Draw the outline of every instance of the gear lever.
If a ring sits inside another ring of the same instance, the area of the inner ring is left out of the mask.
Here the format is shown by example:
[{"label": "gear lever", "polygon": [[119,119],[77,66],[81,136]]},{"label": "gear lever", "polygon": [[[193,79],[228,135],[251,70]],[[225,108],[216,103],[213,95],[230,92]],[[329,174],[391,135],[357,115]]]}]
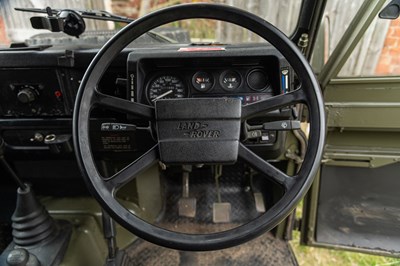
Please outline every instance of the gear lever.
[{"label": "gear lever", "polygon": [[4,251],[0,256],[0,265],[30,265],[34,266],[43,265],[55,265],[61,262],[67,247],[72,230],[71,224],[65,221],[55,221],[49,214],[45,208],[36,198],[31,187],[22,181],[4,158],[5,143],[3,138],[0,137],[0,160],[1,164],[7,171],[18,185],[17,194],[16,208],[11,218],[12,222],[12,231],[13,241]]},{"label": "gear lever", "polygon": [[4,140],[0,135],[0,162],[2,165],[11,176],[18,185],[22,190],[26,190],[27,189],[27,185],[24,183],[22,181],[16,174],[14,171],[7,162],[4,157],[5,144]]}]

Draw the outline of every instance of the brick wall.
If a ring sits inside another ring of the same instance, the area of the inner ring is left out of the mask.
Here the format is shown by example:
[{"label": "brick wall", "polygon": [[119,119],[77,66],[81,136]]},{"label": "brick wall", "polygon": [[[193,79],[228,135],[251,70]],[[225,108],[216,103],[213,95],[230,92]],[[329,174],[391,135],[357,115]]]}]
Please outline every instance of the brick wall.
[{"label": "brick wall", "polygon": [[[138,18],[140,11],[142,0],[112,0],[111,9],[112,7],[112,13],[131,18],[135,19]],[[145,1],[150,1],[150,10],[157,9],[166,5],[179,3],[184,2],[191,2],[187,0],[180,0],[182,1],[174,0],[143,0]]]},{"label": "brick wall", "polygon": [[129,17],[134,19],[138,17],[139,12],[140,8],[140,0],[113,0],[111,5],[112,9],[112,13],[117,14],[123,16]]},{"label": "brick wall", "polygon": [[9,42],[8,37],[7,39],[7,35],[6,33],[4,21],[2,17],[0,17],[0,44],[8,44]]},{"label": "brick wall", "polygon": [[386,37],[384,44],[375,72],[378,75],[400,75],[400,19],[396,19],[391,21]]}]

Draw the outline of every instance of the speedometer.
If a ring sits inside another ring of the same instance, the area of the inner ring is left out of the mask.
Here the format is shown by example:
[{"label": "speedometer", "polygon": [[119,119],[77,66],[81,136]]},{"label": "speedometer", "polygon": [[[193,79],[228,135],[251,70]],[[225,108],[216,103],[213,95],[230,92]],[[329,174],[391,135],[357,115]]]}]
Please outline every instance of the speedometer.
[{"label": "speedometer", "polygon": [[162,75],[164,76],[159,76],[151,80],[147,88],[147,98],[149,103],[154,104],[154,102],[160,99],[183,98],[187,97],[187,89],[182,80],[176,76],[170,75]]}]

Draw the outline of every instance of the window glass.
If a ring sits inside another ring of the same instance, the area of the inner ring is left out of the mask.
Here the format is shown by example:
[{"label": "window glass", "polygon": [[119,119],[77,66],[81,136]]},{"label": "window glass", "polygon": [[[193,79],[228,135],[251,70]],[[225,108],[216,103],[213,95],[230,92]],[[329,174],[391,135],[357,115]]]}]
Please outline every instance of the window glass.
[{"label": "window glass", "polygon": [[[363,38],[361,39],[341,70],[338,75],[340,77],[354,77],[388,75],[395,75],[400,74],[400,60],[398,59],[400,55],[400,41],[397,42],[398,37],[400,40],[400,23],[396,19],[391,24],[389,20],[384,20],[377,17],[371,24],[368,29],[364,34]],[[396,26],[398,29],[398,34],[395,30]]]},{"label": "window glass", "polygon": [[[47,34],[48,39],[52,39],[49,34],[57,35],[44,30],[36,30],[31,27],[29,20],[31,16],[44,16],[44,14],[22,12],[13,10],[15,7],[30,8],[45,8],[49,6],[56,9],[63,9],[68,8],[105,10],[111,13],[135,19],[155,10],[179,3],[193,3],[199,1],[195,0],[169,1],[165,0],[64,0],[0,0],[0,44],[8,45],[11,42],[22,42],[37,34]],[[297,23],[302,0],[279,1],[273,0],[206,0],[205,2],[210,2],[230,5],[243,9],[260,16],[267,20],[276,26],[286,34],[289,35],[293,32]],[[207,20],[191,20],[174,24],[173,26],[178,26],[188,31],[192,41],[213,41],[230,43],[247,42],[256,42],[261,41],[259,37],[231,24]],[[114,31],[119,29],[126,24],[91,20],[86,18],[87,31],[102,31],[101,34],[105,31]],[[54,41],[53,45],[57,45],[57,40]]]},{"label": "window glass", "polygon": [[315,72],[319,73],[324,64],[325,64],[345,32],[362,4],[364,0],[328,0],[325,9],[320,30],[317,35],[317,39],[312,56],[312,65]]},{"label": "window glass", "polygon": [[329,50],[328,54],[330,55],[344,34],[361,5],[364,0],[328,0],[326,6],[324,16],[328,27],[329,33]]},{"label": "window glass", "polygon": [[[400,39],[400,20],[384,20],[376,17],[371,24],[338,74],[339,77],[355,77],[368,76],[391,75],[399,75],[400,73]],[[317,37],[317,43],[324,39],[325,43],[323,48],[324,54],[314,51],[313,60],[313,65],[318,73],[320,66],[324,64],[332,53],[358,11],[364,0],[328,0],[325,11],[324,22],[325,30],[321,30]],[[387,0],[384,6],[391,1]]]}]

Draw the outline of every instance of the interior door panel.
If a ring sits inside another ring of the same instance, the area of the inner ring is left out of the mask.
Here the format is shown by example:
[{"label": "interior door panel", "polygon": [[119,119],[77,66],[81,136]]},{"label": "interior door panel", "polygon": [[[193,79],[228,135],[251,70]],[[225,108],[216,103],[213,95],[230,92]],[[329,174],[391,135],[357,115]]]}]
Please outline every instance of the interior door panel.
[{"label": "interior door panel", "polygon": [[326,87],[324,94],[328,128],[328,132],[323,159],[318,176],[305,202],[302,230],[302,243],[310,245],[340,248],[399,257],[400,253],[400,199],[399,195],[400,181],[400,108],[400,78],[393,77],[389,78],[351,78],[331,80],[330,84]]}]

